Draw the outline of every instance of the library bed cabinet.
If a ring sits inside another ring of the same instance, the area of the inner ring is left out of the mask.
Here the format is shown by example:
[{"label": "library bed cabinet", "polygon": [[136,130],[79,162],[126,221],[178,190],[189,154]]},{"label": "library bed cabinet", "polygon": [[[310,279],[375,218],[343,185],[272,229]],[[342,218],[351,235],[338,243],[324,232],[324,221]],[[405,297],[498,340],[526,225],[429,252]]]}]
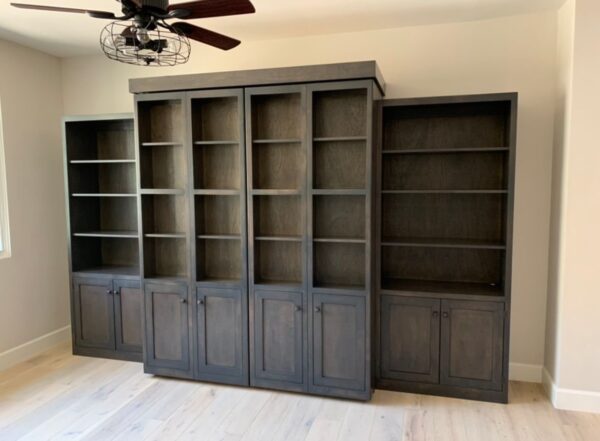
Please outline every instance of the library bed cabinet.
[{"label": "library bed cabinet", "polygon": [[65,148],[65,181],[67,196],[67,216],[70,229],[69,242],[73,345],[75,354],[135,360],[142,360],[142,294],[139,269],[136,162],[133,115],[112,115],[104,117],[70,117],[64,119],[63,125]]},{"label": "library bed cabinet", "polygon": [[126,116],[65,120],[71,243],[72,295],[75,354],[143,359],[145,371],[156,375],[367,400],[375,387],[497,401],[507,400],[507,383],[516,96],[508,94],[405,100],[383,100],[384,83],[374,61],[342,64],[130,80],[130,91],[135,94],[135,119]]}]

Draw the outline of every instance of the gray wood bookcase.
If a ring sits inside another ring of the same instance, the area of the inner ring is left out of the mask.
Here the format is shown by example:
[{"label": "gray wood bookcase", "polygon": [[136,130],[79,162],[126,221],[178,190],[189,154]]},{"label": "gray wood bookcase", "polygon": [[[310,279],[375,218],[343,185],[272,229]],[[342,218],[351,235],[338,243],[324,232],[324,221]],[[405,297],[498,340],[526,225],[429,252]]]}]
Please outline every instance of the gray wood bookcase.
[{"label": "gray wood bookcase", "polygon": [[[140,260],[145,290],[145,370],[149,373],[225,383],[263,387],[369,400],[371,393],[372,264],[373,238],[372,207],[373,120],[375,101],[382,96],[376,66],[369,62],[346,65],[354,77],[348,78],[340,65],[300,68],[292,80],[287,69],[259,71],[241,77],[210,74],[173,78],[166,82],[134,80],[140,181]],[[273,78],[271,86],[249,87],[266,76]],[[161,92],[161,87],[172,89],[174,82],[181,84],[178,91]],[[322,82],[339,74],[344,81]]]},{"label": "gray wood bookcase", "polygon": [[136,163],[133,115],[107,115],[88,117],[67,117],[63,121],[65,183],[69,232],[69,265],[71,281],[71,301],[73,344],[75,354],[134,360],[142,360],[142,299],[139,268]]},{"label": "gray wood bookcase", "polygon": [[385,100],[381,110],[381,150],[378,156],[379,179],[376,216],[378,220],[377,285],[377,387],[505,402],[508,397],[508,360],[509,348],[512,236],[517,94],[482,95],[398,100]]}]

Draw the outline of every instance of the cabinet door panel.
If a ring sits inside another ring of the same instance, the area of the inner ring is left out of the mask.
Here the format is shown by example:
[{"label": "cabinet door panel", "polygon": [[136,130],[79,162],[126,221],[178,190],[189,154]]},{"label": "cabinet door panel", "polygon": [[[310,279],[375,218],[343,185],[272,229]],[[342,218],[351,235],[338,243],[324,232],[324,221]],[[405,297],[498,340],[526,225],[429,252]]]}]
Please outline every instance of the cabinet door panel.
[{"label": "cabinet door panel", "polygon": [[364,390],[366,386],[365,372],[366,366],[366,324],[365,301],[364,297],[347,295],[313,294],[313,386],[354,390]]},{"label": "cabinet door panel", "polygon": [[114,309],[112,289],[112,282],[108,279],[83,279],[75,278],[73,282],[75,317],[75,332],[77,345],[84,347],[107,349],[115,349],[114,317]]},{"label": "cabinet door panel", "polygon": [[502,385],[504,310],[504,303],[498,302],[480,302],[445,300],[442,303],[441,380],[441,384],[456,386],[495,390],[502,390]]},{"label": "cabinet door panel", "polygon": [[284,386],[291,383],[297,385],[303,383],[303,316],[302,312],[303,296],[301,292],[256,291],[254,295],[254,366],[253,377],[260,380],[273,380],[272,387]]},{"label": "cabinet door panel", "polygon": [[382,295],[381,306],[381,378],[434,383],[439,383],[439,361],[440,301],[436,299],[413,298]]},{"label": "cabinet door panel", "polygon": [[220,379],[220,377],[232,377],[223,381],[247,384],[247,376],[244,368],[246,355],[244,340],[246,336],[244,331],[246,327],[243,312],[242,291],[237,289],[219,289],[197,288],[198,347],[198,367],[200,375],[208,374],[207,379]]},{"label": "cabinet door panel", "polygon": [[190,367],[189,348],[188,303],[187,286],[147,284],[145,290],[146,325],[147,339],[147,363],[151,366],[169,368],[188,371]]},{"label": "cabinet door panel", "polygon": [[116,345],[118,351],[142,352],[142,347],[143,343],[142,334],[143,299],[140,282],[136,281],[120,280],[114,280],[113,285],[115,296]]}]

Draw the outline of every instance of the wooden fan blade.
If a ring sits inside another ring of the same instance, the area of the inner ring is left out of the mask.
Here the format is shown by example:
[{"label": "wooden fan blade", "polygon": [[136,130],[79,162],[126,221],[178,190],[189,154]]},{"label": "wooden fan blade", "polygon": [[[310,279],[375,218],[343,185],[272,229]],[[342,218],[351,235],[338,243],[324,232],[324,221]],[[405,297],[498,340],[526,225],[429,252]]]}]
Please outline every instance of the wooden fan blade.
[{"label": "wooden fan blade", "polygon": [[177,22],[171,25],[172,27],[182,32],[189,38],[224,50],[228,50],[238,46],[241,42],[238,40],[191,24],[183,22]]},{"label": "wooden fan blade", "polygon": [[192,19],[214,17],[234,15],[246,14],[255,12],[255,8],[249,0],[201,0],[197,1],[169,5],[167,9],[168,11],[181,10],[185,10],[189,11],[189,15],[180,18],[187,20]]},{"label": "wooden fan blade", "polygon": [[74,13],[87,14],[93,17],[98,18],[104,18],[111,19],[116,18],[113,13],[104,11],[90,10],[70,8],[47,6],[37,5],[17,3],[11,3],[11,6],[23,9],[41,10],[44,11],[61,12]]}]

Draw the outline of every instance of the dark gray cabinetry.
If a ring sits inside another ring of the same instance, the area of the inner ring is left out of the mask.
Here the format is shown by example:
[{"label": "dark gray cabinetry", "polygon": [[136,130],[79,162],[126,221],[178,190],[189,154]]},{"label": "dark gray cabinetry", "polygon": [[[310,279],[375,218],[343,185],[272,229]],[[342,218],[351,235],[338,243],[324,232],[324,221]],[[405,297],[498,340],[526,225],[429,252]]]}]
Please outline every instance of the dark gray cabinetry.
[{"label": "dark gray cabinetry", "polygon": [[146,350],[144,354],[145,367],[148,372],[182,377],[191,376],[190,306],[187,286],[174,284],[145,283],[145,315],[146,337]]},{"label": "dark gray cabinetry", "polygon": [[72,291],[73,297],[75,348],[75,353],[82,355],[94,355],[135,360],[141,359],[142,347],[142,295],[140,287],[140,282],[131,280],[114,280],[107,278],[100,278],[74,277]]},{"label": "dark gray cabinetry", "polygon": [[436,299],[401,297],[385,295],[381,299],[381,348],[380,352],[381,378],[432,383],[437,383],[439,379],[440,309],[440,301]]}]

